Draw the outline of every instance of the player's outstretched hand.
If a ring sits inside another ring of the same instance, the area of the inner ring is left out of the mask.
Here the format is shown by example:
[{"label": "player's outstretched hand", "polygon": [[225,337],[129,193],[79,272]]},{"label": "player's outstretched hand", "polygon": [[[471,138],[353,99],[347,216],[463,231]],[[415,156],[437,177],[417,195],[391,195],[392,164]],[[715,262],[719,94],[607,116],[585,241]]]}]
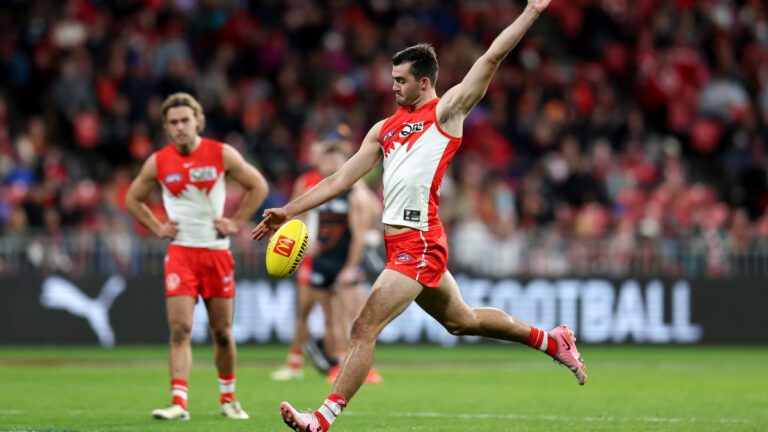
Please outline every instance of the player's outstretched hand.
[{"label": "player's outstretched hand", "polygon": [[548,6],[550,4],[550,0],[528,0],[528,4],[536,10],[539,14],[543,12]]},{"label": "player's outstretched hand", "polygon": [[251,234],[253,239],[258,241],[267,236],[271,236],[289,217],[288,213],[282,208],[272,208],[264,211],[263,214],[264,219],[252,230]]}]

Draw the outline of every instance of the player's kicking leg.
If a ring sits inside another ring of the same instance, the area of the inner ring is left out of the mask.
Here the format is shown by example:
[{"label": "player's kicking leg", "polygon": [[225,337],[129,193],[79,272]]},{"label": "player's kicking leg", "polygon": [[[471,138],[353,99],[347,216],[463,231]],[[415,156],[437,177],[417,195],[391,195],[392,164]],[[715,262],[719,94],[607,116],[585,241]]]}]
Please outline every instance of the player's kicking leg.
[{"label": "player's kicking leg", "polygon": [[445,327],[453,335],[475,335],[524,343],[549,355],[557,362],[566,366],[572,371],[581,386],[587,380],[586,368],[577,349],[572,331],[565,326],[559,326],[549,333],[533,327],[518,319],[510,316],[500,309],[492,308],[473,308],[468,306],[461,296],[458,286],[450,272],[445,272],[438,289],[425,289],[416,300],[422,308]]},{"label": "player's kicking leg", "polygon": [[316,411],[308,413],[299,413],[287,402],[281,402],[281,414],[284,422],[295,431],[308,432],[326,432],[346,406],[348,400],[352,398],[362,385],[366,378],[372,365],[376,339],[384,327],[408,307],[423,289],[421,284],[406,276],[387,269],[378,278],[363,308],[353,324],[348,353],[331,393]]}]

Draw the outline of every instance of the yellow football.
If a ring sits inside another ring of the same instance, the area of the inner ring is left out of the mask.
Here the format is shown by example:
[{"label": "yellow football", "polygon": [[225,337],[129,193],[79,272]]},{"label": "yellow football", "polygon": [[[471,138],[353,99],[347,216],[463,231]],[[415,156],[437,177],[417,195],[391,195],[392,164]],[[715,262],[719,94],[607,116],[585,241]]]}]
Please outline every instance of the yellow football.
[{"label": "yellow football", "polygon": [[293,219],[284,224],[274,233],[269,242],[266,253],[266,266],[268,274],[273,277],[281,279],[288,277],[296,271],[303,259],[308,245],[308,235],[306,226],[301,220]]}]

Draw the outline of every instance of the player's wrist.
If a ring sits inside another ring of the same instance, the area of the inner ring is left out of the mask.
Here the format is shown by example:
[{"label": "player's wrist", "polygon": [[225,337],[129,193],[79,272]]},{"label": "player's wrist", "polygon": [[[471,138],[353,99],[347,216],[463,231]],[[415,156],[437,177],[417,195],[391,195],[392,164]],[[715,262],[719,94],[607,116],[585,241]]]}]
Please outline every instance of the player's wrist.
[{"label": "player's wrist", "polygon": [[289,220],[295,218],[297,214],[301,214],[293,207],[295,206],[291,203],[285,205],[282,209],[285,215],[286,220]]},{"label": "player's wrist", "polygon": [[528,2],[524,11],[523,14],[526,14],[530,16],[534,19],[536,19],[541,15],[541,11],[536,8],[531,2]]}]

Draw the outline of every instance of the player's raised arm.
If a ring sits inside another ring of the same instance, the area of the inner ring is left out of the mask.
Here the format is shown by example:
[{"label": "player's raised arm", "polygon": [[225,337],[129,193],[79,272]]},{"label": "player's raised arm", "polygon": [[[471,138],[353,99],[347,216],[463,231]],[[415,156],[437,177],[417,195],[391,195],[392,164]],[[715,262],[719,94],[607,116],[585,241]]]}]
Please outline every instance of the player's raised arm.
[{"label": "player's raised arm", "polygon": [[462,121],[475,105],[484,97],[491,79],[501,63],[522,38],[527,31],[549,4],[551,0],[529,0],[527,6],[518,18],[498,35],[487,50],[474,64],[461,82],[447,91],[442,97],[437,109],[439,121],[443,125],[458,116],[458,121]]},{"label": "player's raised arm", "polygon": [[287,220],[318,206],[334,198],[349,188],[371,170],[381,158],[381,153],[379,139],[380,132],[384,121],[382,120],[372,127],[364,139],[359,150],[334,174],[324,179],[310,190],[281,208],[265,210],[264,215],[265,219],[252,231],[252,237],[258,241],[266,235],[270,234]]}]

